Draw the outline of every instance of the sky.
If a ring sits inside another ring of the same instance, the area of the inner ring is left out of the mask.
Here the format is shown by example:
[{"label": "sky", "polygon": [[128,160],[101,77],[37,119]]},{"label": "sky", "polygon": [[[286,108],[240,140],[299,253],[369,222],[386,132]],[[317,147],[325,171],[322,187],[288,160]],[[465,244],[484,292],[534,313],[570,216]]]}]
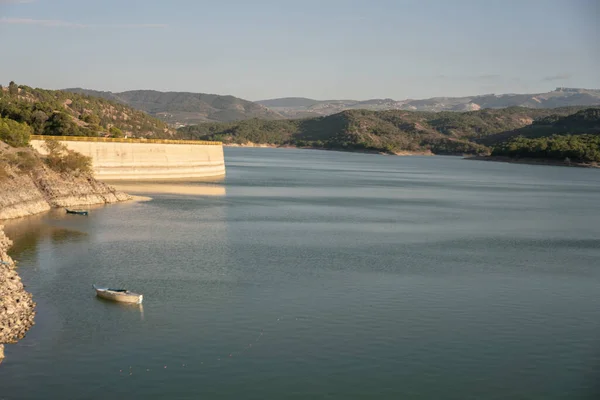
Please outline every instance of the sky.
[{"label": "sky", "polygon": [[397,100],[496,93],[527,93],[546,92],[558,87],[600,88],[600,0],[191,0],[0,0],[0,83],[6,85],[11,79],[20,84],[51,89],[74,87],[113,91],[140,89],[228,94],[252,100],[286,97],[307,97],[317,99],[351,99],[392,98]]}]

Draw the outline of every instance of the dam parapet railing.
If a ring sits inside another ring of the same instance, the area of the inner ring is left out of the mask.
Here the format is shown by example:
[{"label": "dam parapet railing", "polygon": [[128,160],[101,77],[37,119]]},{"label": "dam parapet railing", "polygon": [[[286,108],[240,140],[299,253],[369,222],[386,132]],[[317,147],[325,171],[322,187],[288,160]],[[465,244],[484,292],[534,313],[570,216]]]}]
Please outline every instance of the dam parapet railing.
[{"label": "dam parapet railing", "polygon": [[60,136],[38,135],[31,135],[29,140],[38,140],[42,141],[45,140],[66,141],[89,142],[122,143],[165,144],[199,145],[209,145],[222,146],[222,142],[216,141],[185,140],[161,139],[130,138],[115,138],[97,137],[75,136]]}]

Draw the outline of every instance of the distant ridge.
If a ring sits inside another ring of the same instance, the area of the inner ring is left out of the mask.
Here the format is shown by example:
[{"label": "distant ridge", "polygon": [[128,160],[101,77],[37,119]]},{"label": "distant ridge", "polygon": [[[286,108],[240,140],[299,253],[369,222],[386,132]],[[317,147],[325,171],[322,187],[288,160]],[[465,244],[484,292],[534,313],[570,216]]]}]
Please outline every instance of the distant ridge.
[{"label": "distant ridge", "polygon": [[288,97],[284,98],[280,98],[268,100],[262,100],[255,103],[261,104],[267,107],[309,107],[314,105],[320,102],[320,101],[312,99],[300,97]]},{"label": "distant ridge", "polygon": [[307,118],[332,115],[343,111],[360,109],[374,111],[397,110],[438,112],[443,111],[461,112],[514,107],[522,107],[536,109],[544,109],[575,106],[600,106],[600,89],[590,89],[559,87],[552,91],[534,94],[489,94],[460,97],[437,97],[426,99],[415,99],[395,100],[390,98],[361,100],[318,100],[302,97],[290,97],[262,100],[254,102],[228,95],[182,92],[163,92],[152,90],[135,90],[116,93],[77,88],[65,89],[66,91],[99,97],[126,105],[143,111],[176,127],[208,122],[232,122],[257,118],[267,120]]},{"label": "distant ridge", "polygon": [[460,97],[437,97],[426,99],[414,99],[396,100],[390,99],[350,100],[315,100],[303,98],[287,98],[264,100],[256,102],[270,108],[288,118],[324,116],[352,109],[363,109],[375,111],[394,110],[427,111],[474,111],[487,108],[495,109],[513,107],[524,107],[538,109],[542,109],[573,106],[595,106],[600,105],[600,89],[590,89],[558,87],[554,91],[534,94],[489,94]]},{"label": "distant ridge", "polygon": [[283,119],[282,115],[259,104],[232,96],[200,93],[182,92],[163,92],[152,90],[136,90],[117,93],[78,88],[70,88],[65,91],[99,97],[118,102],[143,111],[168,123],[178,126],[207,122],[229,122],[254,118],[271,119]]}]

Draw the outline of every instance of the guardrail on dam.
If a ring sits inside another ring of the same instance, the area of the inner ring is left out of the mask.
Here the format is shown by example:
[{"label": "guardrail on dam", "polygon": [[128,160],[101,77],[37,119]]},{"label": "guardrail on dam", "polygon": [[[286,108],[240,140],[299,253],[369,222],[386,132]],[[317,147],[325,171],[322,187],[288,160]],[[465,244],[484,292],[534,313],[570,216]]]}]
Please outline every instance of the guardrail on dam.
[{"label": "guardrail on dam", "polygon": [[99,180],[157,180],[180,179],[198,179],[217,180],[225,177],[225,167],[222,142],[179,140],[141,139],[109,138],[31,135],[30,144],[42,154],[46,153],[43,143],[45,139],[56,140],[66,145],[69,149],[91,157],[95,176]]}]

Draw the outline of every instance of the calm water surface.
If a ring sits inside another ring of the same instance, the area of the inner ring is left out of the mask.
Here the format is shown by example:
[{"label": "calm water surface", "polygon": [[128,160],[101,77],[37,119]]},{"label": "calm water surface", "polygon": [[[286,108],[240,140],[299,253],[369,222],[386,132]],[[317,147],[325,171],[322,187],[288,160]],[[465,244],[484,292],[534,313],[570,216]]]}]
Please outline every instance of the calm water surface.
[{"label": "calm water surface", "polygon": [[[7,359],[0,367],[0,399],[82,398],[209,399],[369,399],[555,399],[598,398],[600,373],[600,170],[595,170],[468,161],[450,157],[397,157],[287,149],[226,149],[228,179],[222,185],[189,184],[193,191],[153,193],[152,185],[139,188],[151,201],[92,208],[89,217],[66,215],[59,211],[8,224],[6,231],[16,242],[11,255],[20,261],[20,273],[38,304],[37,323],[23,341],[7,348]],[[145,294],[143,307],[108,303],[95,297],[91,284],[123,286]]]}]

